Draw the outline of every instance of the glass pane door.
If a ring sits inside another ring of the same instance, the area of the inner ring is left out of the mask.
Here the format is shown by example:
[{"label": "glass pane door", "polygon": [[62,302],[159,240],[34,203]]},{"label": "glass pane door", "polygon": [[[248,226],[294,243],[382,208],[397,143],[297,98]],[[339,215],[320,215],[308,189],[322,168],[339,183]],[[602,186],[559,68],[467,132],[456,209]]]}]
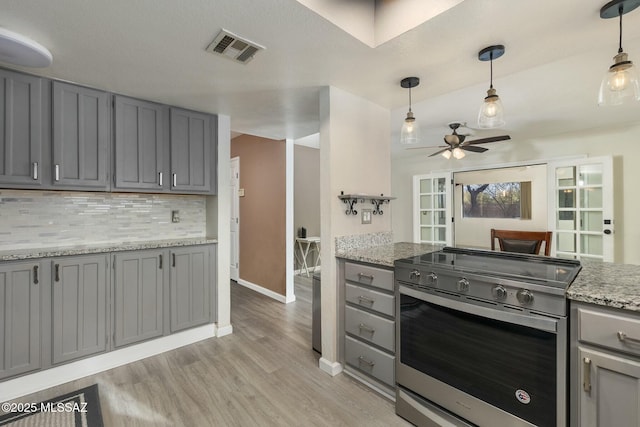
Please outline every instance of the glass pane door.
[{"label": "glass pane door", "polygon": [[551,199],[549,225],[553,226],[554,240],[552,255],[563,258],[613,261],[613,194],[612,157],[600,157],[602,158],[583,159],[560,163],[549,164]]},{"label": "glass pane door", "polygon": [[449,172],[442,174],[435,174],[414,176],[414,241],[420,243],[443,244],[451,244],[452,239],[451,222],[446,219],[451,218],[451,176]]}]

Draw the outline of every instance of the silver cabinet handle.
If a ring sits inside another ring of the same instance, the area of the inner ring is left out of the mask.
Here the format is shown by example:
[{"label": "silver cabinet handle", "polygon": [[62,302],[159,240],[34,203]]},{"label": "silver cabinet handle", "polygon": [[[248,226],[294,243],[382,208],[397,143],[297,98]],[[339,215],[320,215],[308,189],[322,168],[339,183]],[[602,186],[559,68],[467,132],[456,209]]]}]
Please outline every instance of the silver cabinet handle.
[{"label": "silver cabinet handle", "polygon": [[358,274],[358,278],[360,279],[365,278],[370,279],[368,280],[372,281],[374,280],[374,276],[359,272]]},{"label": "silver cabinet handle", "polygon": [[368,304],[372,307],[375,302],[375,300],[371,298],[361,295],[357,297],[359,304],[361,304],[362,306],[363,303]]},{"label": "silver cabinet handle", "polygon": [[55,167],[55,181],[59,181],[60,177],[60,171],[59,164],[56,164]]},{"label": "silver cabinet handle", "polygon": [[359,330],[362,331],[364,331],[363,330],[372,334],[375,332],[375,329],[363,323],[360,323],[359,326]]},{"label": "silver cabinet handle", "polygon": [[591,388],[591,361],[589,358],[585,357],[583,359],[583,387],[584,391],[590,394]]},{"label": "silver cabinet handle", "polygon": [[159,172],[159,186],[163,187],[163,172]]},{"label": "silver cabinet handle", "polygon": [[172,267],[175,267],[176,265],[176,257],[175,253],[172,253]]},{"label": "silver cabinet handle", "polygon": [[175,173],[173,174],[172,175],[173,187],[176,187],[177,185],[177,174]]},{"label": "silver cabinet handle", "polygon": [[161,253],[159,256],[159,267],[157,268],[162,269],[163,269],[163,256]]},{"label": "silver cabinet handle", "polygon": [[33,162],[33,178],[34,180],[38,180],[38,162]]},{"label": "silver cabinet handle", "polygon": [[59,264],[55,264],[55,279],[54,277],[55,282],[59,282],[60,280],[60,273],[59,269],[60,265]]},{"label": "silver cabinet handle", "polygon": [[359,365],[365,364],[366,365],[370,368],[374,368],[373,367],[375,364],[376,363],[370,360],[369,360],[363,356],[359,356],[358,359]]},{"label": "silver cabinet handle", "polygon": [[34,266],[33,269],[33,275],[34,275],[33,279],[33,283],[37,285],[39,283],[38,274],[38,266]]},{"label": "silver cabinet handle", "polygon": [[628,342],[636,344],[640,344],[640,339],[629,337],[626,333],[622,331],[618,331],[617,334],[619,341],[624,342],[622,343]]}]

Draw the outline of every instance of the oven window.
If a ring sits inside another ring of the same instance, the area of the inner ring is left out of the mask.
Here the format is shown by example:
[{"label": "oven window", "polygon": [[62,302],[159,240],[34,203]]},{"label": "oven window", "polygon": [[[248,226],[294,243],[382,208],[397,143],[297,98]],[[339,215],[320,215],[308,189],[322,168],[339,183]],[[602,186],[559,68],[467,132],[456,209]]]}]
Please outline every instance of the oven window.
[{"label": "oven window", "polygon": [[422,301],[407,295],[401,295],[400,332],[400,355],[402,363],[534,424],[541,426],[550,426],[556,424],[556,334],[465,313]]}]

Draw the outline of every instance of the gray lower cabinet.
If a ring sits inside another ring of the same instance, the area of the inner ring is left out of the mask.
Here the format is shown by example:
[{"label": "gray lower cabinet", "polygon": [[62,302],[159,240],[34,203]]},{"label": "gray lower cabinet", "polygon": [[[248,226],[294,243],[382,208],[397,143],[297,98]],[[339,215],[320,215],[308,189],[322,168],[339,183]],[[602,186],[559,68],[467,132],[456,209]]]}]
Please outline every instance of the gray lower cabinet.
[{"label": "gray lower cabinet", "polygon": [[211,292],[213,291],[212,280],[213,275],[210,270],[214,266],[211,246],[205,245],[201,246],[191,246],[171,249],[170,254],[171,259],[170,276],[170,311],[170,331],[174,332],[210,322],[211,316]]},{"label": "gray lower cabinet", "polygon": [[83,255],[77,256],[57,258],[52,260],[52,363],[56,364],[107,351],[107,255]]},{"label": "gray lower cabinet", "polygon": [[589,304],[582,304],[571,301],[571,319],[573,331],[571,397],[572,395],[572,426],[588,427],[605,426],[640,426],[640,413],[639,409],[640,395],[640,314],[633,312],[602,307]]},{"label": "gray lower cabinet", "polygon": [[165,166],[168,126],[169,128],[168,110],[166,106],[122,96],[115,96],[115,187],[120,190],[160,192],[169,188],[170,178],[165,170]]},{"label": "gray lower cabinet", "polygon": [[157,337],[162,336],[164,332],[164,289],[167,254],[167,250],[143,250],[113,254],[114,268],[114,346],[119,347]]},{"label": "gray lower cabinet", "polygon": [[395,386],[395,306],[393,270],[386,267],[341,260],[339,266],[340,281],[342,285],[341,291],[344,321],[343,359],[346,372],[381,391],[389,397],[393,397]]},{"label": "gray lower cabinet", "polygon": [[178,192],[189,192],[215,194],[216,187],[215,178],[216,174],[215,153],[217,149],[215,127],[215,117],[210,115],[171,107],[170,117],[171,129],[170,139],[171,171],[171,190]]},{"label": "gray lower cabinet", "polygon": [[37,188],[43,184],[42,163],[43,139],[41,123],[42,119],[43,95],[42,91],[43,83],[41,78],[5,70],[0,70],[0,186],[12,188]]},{"label": "gray lower cabinet", "polygon": [[52,184],[54,188],[75,188],[96,191],[107,191],[109,187],[109,175],[110,119],[111,97],[108,93],[80,86],[54,81],[53,86],[53,145]]},{"label": "gray lower cabinet", "polygon": [[14,262],[0,264],[0,336],[0,379],[22,374],[39,369],[41,365],[40,354],[40,344],[41,330],[40,323],[41,273],[41,264],[40,260],[25,262]]}]

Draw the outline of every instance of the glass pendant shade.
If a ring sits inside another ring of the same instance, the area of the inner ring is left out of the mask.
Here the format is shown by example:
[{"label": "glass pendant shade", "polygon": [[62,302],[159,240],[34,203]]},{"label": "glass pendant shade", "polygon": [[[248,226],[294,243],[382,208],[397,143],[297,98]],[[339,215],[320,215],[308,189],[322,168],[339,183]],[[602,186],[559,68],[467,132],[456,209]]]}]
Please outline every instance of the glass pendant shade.
[{"label": "glass pendant shade", "polygon": [[603,106],[610,106],[621,105],[628,102],[636,101],[640,101],[640,86],[638,79],[637,70],[629,59],[626,53],[622,52],[614,57],[614,64],[606,72],[601,84],[598,99],[598,105]]},{"label": "glass pendant shade", "polygon": [[497,128],[505,125],[504,116],[504,111],[503,106],[499,97],[496,93],[496,89],[490,88],[487,92],[487,96],[481,106],[478,116],[478,126],[484,129]]},{"label": "glass pendant shade", "polygon": [[447,150],[443,152],[442,155],[444,158],[449,159],[451,158],[452,154],[450,150]]},{"label": "glass pendant shade", "polygon": [[404,145],[408,145],[415,144],[419,142],[419,127],[412,112],[409,111],[405,120],[402,126],[401,132],[400,143]]},{"label": "glass pendant shade", "polygon": [[464,158],[466,154],[465,153],[463,150],[458,147],[457,147],[452,150],[452,154],[455,159],[460,159]]}]

